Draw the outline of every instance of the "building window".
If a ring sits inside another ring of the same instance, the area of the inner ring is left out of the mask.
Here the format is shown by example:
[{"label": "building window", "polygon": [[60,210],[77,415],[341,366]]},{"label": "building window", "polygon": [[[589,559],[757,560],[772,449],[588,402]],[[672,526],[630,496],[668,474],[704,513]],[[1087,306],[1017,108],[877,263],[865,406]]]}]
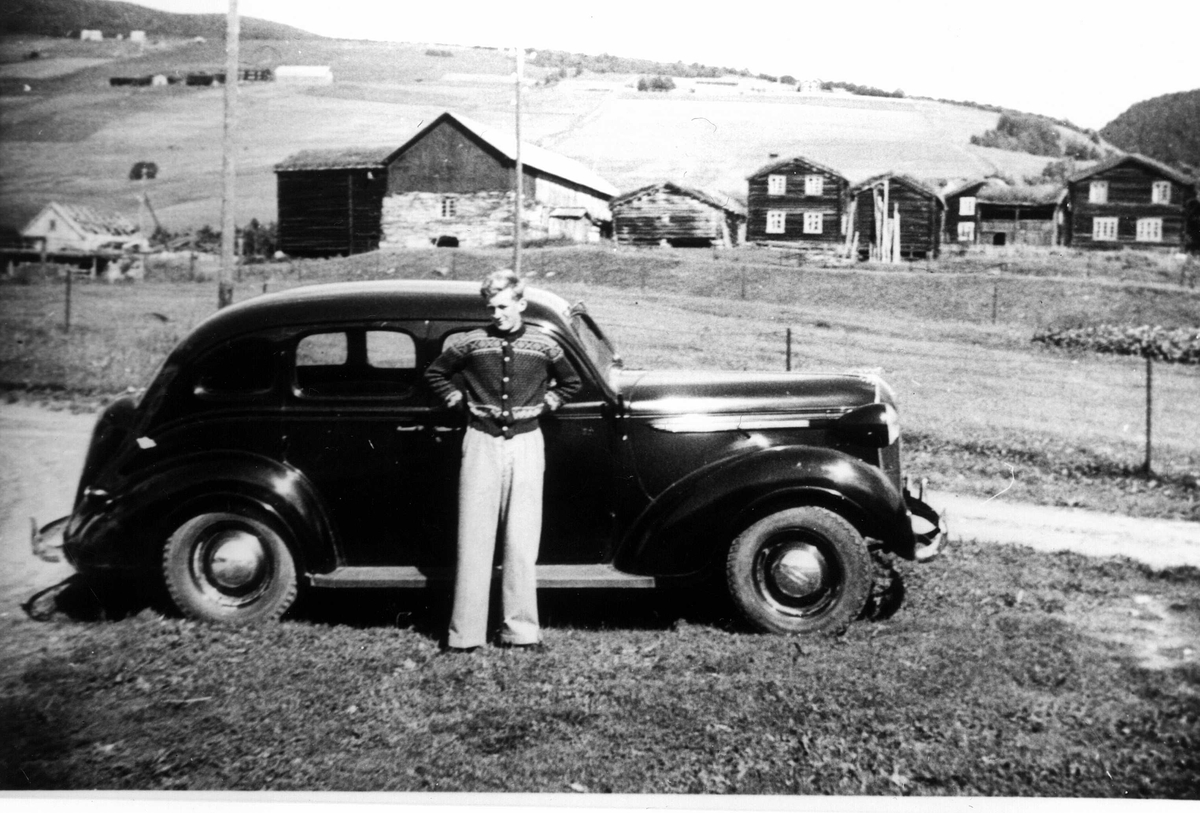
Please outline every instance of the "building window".
[{"label": "building window", "polygon": [[974,216],[976,211],[976,198],[972,196],[964,196],[959,199],[959,210],[958,214],[961,216]]},{"label": "building window", "polygon": [[768,176],[768,195],[782,195],[786,194],[786,176],[782,175],[775,175],[773,174]]},{"label": "building window", "polygon": [[1089,193],[1088,202],[1103,204],[1108,202],[1108,181],[1092,181],[1089,186]]},{"label": "building window", "polygon": [[805,196],[821,196],[823,193],[823,177],[820,175],[811,174],[805,176]]},{"label": "building window", "polygon": [[957,240],[960,242],[974,242],[975,232],[975,223],[967,221],[957,223]]},{"label": "building window", "polygon": [[1136,226],[1136,240],[1139,242],[1162,242],[1162,218],[1138,218]]},{"label": "building window", "polygon": [[803,216],[803,230],[805,234],[823,234],[823,217],[821,212],[805,212]]},{"label": "building window", "polygon": [[671,222],[671,214],[664,214],[660,216],[660,223],[663,225],[669,225]]},{"label": "building window", "polygon": [[1171,182],[1162,181],[1152,183],[1152,189],[1151,202],[1157,204],[1169,204],[1171,201]]},{"label": "building window", "polygon": [[453,218],[457,216],[457,199],[453,197],[443,197],[441,203],[441,217],[446,218]]},{"label": "building window", "polygon": [[52,231],[56,230],[57,222],[55,219],[49,219],[49,230]]},{"label": "building window", "polygon": [[785,232],[785,212],[775,210],[767,211],[766,230],[767,233],[781,234]]},{"label": "building window", "polygon": [[1117,240],[1117,229],[1118,217],[1093,217],[1093,224],[1092,239],[1099,241],[1113,241]]}]

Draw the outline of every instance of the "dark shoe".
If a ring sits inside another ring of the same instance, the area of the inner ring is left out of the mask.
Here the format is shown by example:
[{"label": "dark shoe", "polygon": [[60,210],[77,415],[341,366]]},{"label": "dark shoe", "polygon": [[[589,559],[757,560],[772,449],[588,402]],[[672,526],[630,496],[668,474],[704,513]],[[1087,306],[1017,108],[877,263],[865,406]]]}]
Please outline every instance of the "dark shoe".
[{"label": "dark shoe", "polygon": [[456,647],[447,645],[443,645],[441,649],[441,654],[446,655],[468,655],[478,650],[479,646],[465,647]]}]

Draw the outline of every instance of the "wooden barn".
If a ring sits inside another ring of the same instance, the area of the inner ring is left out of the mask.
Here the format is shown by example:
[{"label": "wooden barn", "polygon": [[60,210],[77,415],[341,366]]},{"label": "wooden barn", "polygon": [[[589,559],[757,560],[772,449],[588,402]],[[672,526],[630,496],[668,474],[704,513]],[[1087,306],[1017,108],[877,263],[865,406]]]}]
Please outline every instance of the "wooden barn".
[{"label": "wooden barn", "polygon": [[727,197],[722,199],[700,190],[668,182],[660,182],[615,197],[611,202],[613,237],[618,244],[687,247],[733,247],[744,239],[745,210],[741,205]]},{"label": "wooden barn", "polygon": [[944,240],[949,245],[967,246],[971,245],[1002,246],[1020,245],[1051,246],[1061,244],[1061,216],[1059,205],[1064,189],[1060,184],[1049,184],[1029,186],[1010,185],[996,177],[971,181],[944,194],[945,218]]},{"label": "wooden barn", "polygon": [[1183,250],[1194,246],[1198,235],[1190,234],[1189,221],[1196,207],[1196,180],[1160,162],[1138,154],[1114,156],[1068,178],[1068,199],[1070,214],[1067,238],[1070,246],[1089,249],[1108,249],[1126,246],[1149,249]]},{"label": "wooden barn", "polygon": [[[405,248],[434,245],[484,246],[511,243],[514,231],[516,143],[513,137],[490,131],[465,117],[445,112],[424,127],[388,157],[388,190],[382,206],[383,248]],[[589,242],[598,241],[611,227],[610,200],[618,193],[614,186],[578,162],[533,145],[522,143],[522,235],[525,240],[549,239],[553,236],[576,235]]]},{"label": "wooden barn", "polygon": [[382,202],[387,190],[387,161],[392,149],[305,150],[276,165],[278,212],[278,247],[286,254],[299,257],[346,255],[376,250],[380,243]]},{"label": "wooden barn", "polygon": [[844,204],[849,181],[837,171],[806,158],[796,157],[770,163],[748,176],[747,221],[747,240],[761,242],[789,242],[809,247],[836,250],[844,243]]},{"label": "wooden barn", "polygon": [[850,191],[850,220],[852,231],[849,239],[860,259],[895,262],[902,258],[911,259],[931,258],[938,256],[945,205],[938,194],[918,180],[902,174],[886,173],[856,184]]},{"label": "wooden barn", "polygon": [[[515,140],[491,134],[467,118],[444,112],[397,149],[310,150],[293,155],[277,165],[279,246],[284,253],[295,256],[346,255],[374,250],[437,246],[485,246],[511,242],[513,235]],[[612,227],[608,202],[618,191],[612,185],[577,162],[532,145],[522,144],[523,184],[523,239],[563,239],[585,242],[597,241]]]}]

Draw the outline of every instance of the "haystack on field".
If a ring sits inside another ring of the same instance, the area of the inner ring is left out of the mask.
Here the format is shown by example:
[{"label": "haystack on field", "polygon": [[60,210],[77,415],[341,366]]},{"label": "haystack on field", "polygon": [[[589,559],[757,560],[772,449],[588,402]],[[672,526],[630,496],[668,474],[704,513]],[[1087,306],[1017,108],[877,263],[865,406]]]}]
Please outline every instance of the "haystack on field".
[{"label": "haystack on field", "polygon": [[[668,93],[637,92],[637,75],[587,73],[544,84],[549,70],[529,65],[523,99],[522,139],[583,162],[623,190],[667,179],[743,198],[746,177],[776,155],[802,154],[836,168],[855,181],[890,169],[929,179],[960,179],[999,171],[1017,178],[1038,173],[1049,159],[969,145],[969,137],[995,126],[999,114],[930,100],[756,92],[748,83],[699,92],[685,85]],[[0,46],[0,223],[19,227],[48,200],[65,198],[92,206],[137,208],[127,174],[133,161],[153,160],[161,169],[152,191],[157,214],[168,229],[189,229],[219,222],[223,91],[221,87],[108,87],[108,77],[221,69],[222,44],[159,40],[142,49],[130,43],[99,43],[7,37]],[[317,88],[246,82],[239,87],[238,222],[276,220],[274,164],[300,149],[399,146],[425,122],[450,109],[505,133],[513,127],[512,91],[500,81],[514,70],[512,60],[499,50],[451,46],[331,40],[250,40],[243,45],[243,67],[272,68],[285,64],[330,65],[335,84]],[[37,49],[38,60],[22,58]]]}]

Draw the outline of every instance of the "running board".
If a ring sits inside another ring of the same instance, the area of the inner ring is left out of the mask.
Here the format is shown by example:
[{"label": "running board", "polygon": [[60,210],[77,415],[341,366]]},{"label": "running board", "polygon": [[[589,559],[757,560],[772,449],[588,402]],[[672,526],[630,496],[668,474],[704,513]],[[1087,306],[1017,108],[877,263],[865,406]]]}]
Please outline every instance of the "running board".
[{"label": "running board", "polygon": [[[316,587],[345,588],[421,588],[437,584],[451,584],[454,578],[454,568],[421,568],[409,566],[341,567],[327,573],[310,575],[311,584]],[[609,565],[537,565],[537,582],[539,588],[623,588],[650,589],[656,586],[655,577],[626,574]],[[492,578],[498,578],[502,568],[496,567]]]}]

